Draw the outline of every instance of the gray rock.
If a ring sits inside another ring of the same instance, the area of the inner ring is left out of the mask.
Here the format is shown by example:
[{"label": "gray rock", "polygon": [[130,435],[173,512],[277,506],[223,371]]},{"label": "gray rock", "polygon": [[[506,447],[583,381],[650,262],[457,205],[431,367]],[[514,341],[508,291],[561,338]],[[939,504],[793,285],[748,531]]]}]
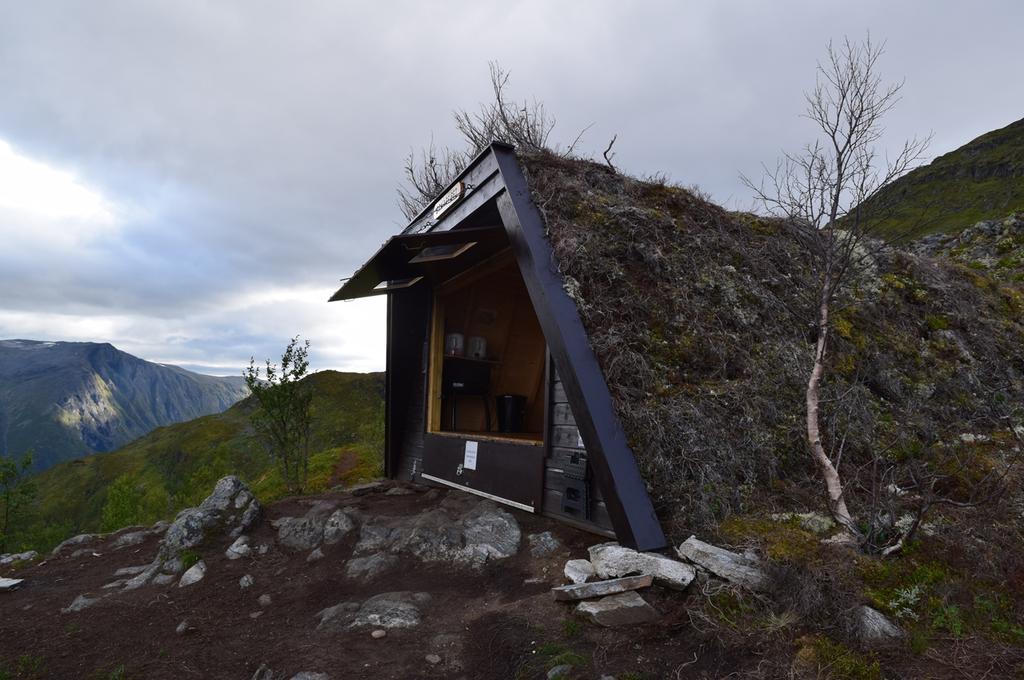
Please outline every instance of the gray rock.
[{"label": "gray rock", "polygon": [[254,585],[254,580],[253,576],[249,574],[246,574],[241,577],[239,581],[239,585],[241,589],[246,589]]},{"label": "gray rock", "polygon": [[236,560],[248,556],[252,553],[252,549],[249,544],[249,539],[246,535],[241,535],[229,546],[225,552],[225,557],[230,560]]},{"label": "gray rock", "polygon": [[281,674],[276,674],[265,663],[260,666],[250,680],[278,680],[283,677]]},{"label": "gray rock", "polygon": [[323,531],[323,543],[327,545],[332,545],[341,541],[355,526],[355,524],[350,516],[343,510],[337,510],[330,515],[325,524]]},{"label": "gray rock", "polygon": [[428,654],[424,657],[428,664],[435,665],[439,664],[442,660],[440,656],[436,654]]},{"label": "gray rock", "polygon": [[377,553],[372,555],[364,557],[359,557],[350,559],[346,567],[346,575],[350,578],[366,580],[371,580],[397,563],[399,559],[394,555],[383,553]]},{"label": "gray rock", "polygon": [[164,533],[170,525],[170,522],[163,520],[159,520],[150,527],[150,531],[157,535]]},{"label": "gray rock", "polygon": [[51,556],[55,557],[59,555],[69,548],[80,545],[84,543],[92,542],[103,537],[102,535],[96,534],[81,534],[65,540],[53,549]]},{"label": "gray rock", "polygon": [[161,586],[165,586],[170,585],[177,580],[177,576],[173,574],[159,574],[154,576],[152,580],[153,585]]},{"label": "gray rock", "polygon": [[[167,529],[158,557],[161,562],[178,556],[183,550],[196,547],[209,537],[218,534],[226,534],[233,539],[237,538],[255,525],[263,510],[241,479],[232,475],[218,481],[213,491],[198,507],[182,510]],[[237,499],[244,499],[244,509],[236,506]]]},{"label": "gray rock", "polygon": [[659,615],[641,596],[634,592],[628,592],[609,596],[598,600],[581,602],[576,609],[577,613],[586,616],[596,624],[609,627],[641,624],[656,620]]},{"label": "gray rock", "polygon": [[344,490],[354,496],[360,496],[365,495],[383,490],[384,485],[383,481],[378,480],[359,484],[344,488]]},{"label": "gray rock", "polygon": [[73,559],[86,556],[91,556],[98,557],[102,555],[101,553],[97,552],[92,548],[82,548],[76,550],[71,553],[69,557]]},{"label": "gray rock", "polygon": [[302,671],[294,675],[290,680],[330,680],[330,676],[324,673],[306,671]]},{"label": "gray rock", "polygon": [[323,540],[326,521],[323,517],[313,516],[300,518],[288,517],[277,520],[274,524],[278,530],[277,540],[279,544],[286,548],[297,551],[308,551],[320,545]]},{"label": "gray rock", "polygon": [[428,593],[416,593],[403,591],[383,593],[370,598],[361,604],[354,602],[344,602],[321,611],[317,615],[320,621],[317,630],[349,630],[362,627],[372,627],[378,629],[406,628],[417,626],[422,621],[419,606],[431,600]]},{"label": "gray rock", "polygon": [[135,576],[145,571],[151,567],[151,564],[141,565],[125,567],[117,569],[114,573],[115,578],[116,577]]},{"label": "gray rock", "polygon": [[650,574],[645,574],[595,582],[569,585],[556,587],[552,589],[555,599],[561,601],[591,599],[639,589],[651,586],[653,578]]},{"label": "gray rock", "polygon": [[207,568],[204,561],[201,560],[197,562],[182,575],[178,583],[178,587],[186,587],[194,584],[202,580],[205,576]]},{"label": "gray rock", "polygon": [[400,486],[394,486],[386,491],[385,495],[391,496],[395,496],[410,495],[416,492],[406,487]]},{"label": "gray rock", "polygon": [[272,599],[269,594],[263,593],[265,594],[260,595],[257,601],[260,606],[264,608],[269,607],[272,603]]},{"label": "gray rock", "polygon": [[311,563],[320,560],[324,558],[324,554],[321,548],[318,547],[309,554],[306,559],[307,563]]},{"label": "gray rock", "polygon": [[376,629],[371,632],[371,637],[374,639],[381,639],[387,636],[387,632],[382,629]]},{"label": "gray rock", "polygon": [[764,590],[768,585],[767,575],[761,570],[757,562],[744,556],[701,541],[694,536],[691,536],[677,548],[677,553],[681,558],[689,561],[703,568],[722,579],[753,590]]},{"label": "gray rock", "polygon": [[176,628],[175,633],[180,636],[186,633],[195,630],[189,623],[187,619],[182,620]]},{"label": "gray rock", "polygon": [[[17,589],[24,583],[24,579],[17,579],[0,577],[0,592],[9,592]],[[28,605],[24,608],[27,609],[32,605]]]},{"label": "gray rock", "polygon": [[562,664],[557,666],[556,666],[549,670],[546,676],[548,680],[553,680],[557,678],[568,678],[573,670],[573,666],[569,664]]},{"label": "gray rock", "polygon": [[603,578],[619,577],[634,574],[651,574],[656,584],[665,587],[680,590],[685,589],[692,581],[697,573],[692,566],[654,553],[641,553],[614,543],[606,543],[589,547],[590,560],[598,577]]},{"label": "gray rock", "polygon": [[20,553],[8,554],[0,556],[0,566],[8,566],[18,562],[22,562],[36,559],[39,555],[37,551],[32,550]]},{"label": "gray rock", "polygon": [[113,543],[112,548],[116,550],[121,548],[135,546],[140,544],[153,534],[147,530],[142,530],[125,533],[117,537]]},{"label": "gray rock", "polygon": [[160,567],[160,572],[166,574],[179,574],[185,569],[184,562],[180,557],[175,557],[164,562]]},{"label": "gray rock", "polygon": [[61,612],[66,614],[81,611],[91,606],[100,601],[101,598],[90,598],[84,595],[80,595],[67,607],[62,609]]},{"label": "gray rock", "polygon": [[564,568],[564,574],[572,583],[576,584],[583,583],[595,576],[595,570],[593,564],[588,560],[578,559],[568,560]]},{"label": "gray rock", "polygon": [[563,547],[561,542],[549,531],[542,532],[528,535],[528,540],[530,547],[530,552],[531,556],[537,558],[549,555],[559,550]]},{"label": "gray rock", "polygon": [[127,581],[122,589],[128,591],[134,590],[147,584],[160,572],[160,565],[159,561],[155,561],[144,570]]},{"label": "gray rock", "polygon": [[902,638],[904,634],[902,630],[882,613],[868,606],[859,606],[852,611],[852,625],[855,636],[863,643],[868,645],[886,643]]}]

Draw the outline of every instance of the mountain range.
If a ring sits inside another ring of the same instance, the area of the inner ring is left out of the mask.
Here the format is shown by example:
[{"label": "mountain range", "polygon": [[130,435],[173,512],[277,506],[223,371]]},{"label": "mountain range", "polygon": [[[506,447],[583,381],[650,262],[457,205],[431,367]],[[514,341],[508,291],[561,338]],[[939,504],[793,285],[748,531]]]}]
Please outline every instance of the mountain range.
[{"label": "mountain range", "polygon": [[124,352],[107,343],[75,342],[53,342],[14,339],[0,341],[0,455],[15,458],[32,449],[35,471],[42,471],[62,461],[113,450],[159,427],[223,411],[249,393],[241,377],[217,377],[199,374],[174,366],[148,362]]}]

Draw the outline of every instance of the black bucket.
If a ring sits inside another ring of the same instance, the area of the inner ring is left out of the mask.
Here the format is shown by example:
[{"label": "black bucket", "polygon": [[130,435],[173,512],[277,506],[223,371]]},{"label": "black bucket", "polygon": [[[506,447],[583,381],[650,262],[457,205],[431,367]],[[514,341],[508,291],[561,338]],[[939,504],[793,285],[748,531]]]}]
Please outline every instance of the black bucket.
[{"label": "black bucket", "polygon": [[521,395],[506,394],[495,397],[499,432],[508,433],[522,432],[524,412],[526,403],[526,397]]}]

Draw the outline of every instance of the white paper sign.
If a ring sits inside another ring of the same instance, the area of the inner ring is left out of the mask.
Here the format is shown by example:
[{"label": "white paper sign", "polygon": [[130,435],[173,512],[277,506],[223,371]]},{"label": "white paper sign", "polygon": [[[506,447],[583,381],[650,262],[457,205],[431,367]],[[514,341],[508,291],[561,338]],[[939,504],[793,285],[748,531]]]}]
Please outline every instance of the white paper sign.
[{"label": "white paper sign", "polygon": [[463,468],[470,470],[476,470],[478,443],[475,441],[467,441],[465,445],[465,450]]}]

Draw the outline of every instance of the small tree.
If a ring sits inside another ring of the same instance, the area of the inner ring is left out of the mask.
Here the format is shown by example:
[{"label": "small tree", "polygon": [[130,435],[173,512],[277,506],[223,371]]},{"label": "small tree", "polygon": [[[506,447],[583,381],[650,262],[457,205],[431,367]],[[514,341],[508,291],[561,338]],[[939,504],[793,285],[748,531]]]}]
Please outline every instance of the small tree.
[{"label": "small tree", "polygon": [[308,466],[311,426],[311,409],[312,395],[308,387],[300,382],[307,375],[309,340],[300,344],[297,336],[290,340],[282,356],[280,368],[266,359],[264,375],[252,357],[249,367],[242,373],[246,383],[258,406],[250,418],[257,433],[270,454],[277,462],[286,486],[291,493],[301,493],[308,477]]},{"label": "small tree", "polygon": [[4,553],[7,549],[11,534],[19,517],[23,515],[25,508],[33,501],[35,494],[35,486],[29,477],[33,460],[33,453],[30,449],[17,461],[7,458],[0,458],[0,553]]},{"label": "small tree", "polygon": [[869,36],[862,44],[846,40],[838,48],[829,42],[826,61],[818,64],[815,88],[807,94],[805,116],[816,126],[819,136],[799,153],[788,154],[757,184],[743,176],[743,180],[768,212],[790,222],[806,254],[811,270],[811,287],[804,292],[816,336],[805,393],[806,439],[813,461],[825,483],[828,508],[837,522],[858,540],[863,538],[848,508],[838,467],[841,444],[832,458],[823,443],[820,422],[820,386],[826,374],[826,362],[834,309],[852,279],[872,260],[873,237],[888,211],[877,199],[881,190],[912,167],[922,156],[931,138],[907,140],[893,157],[884,157],[876,147],[884,131],[882,119],[898,102],[902,83],[883,84],[877,65],[885,45],[874,45]]}]

